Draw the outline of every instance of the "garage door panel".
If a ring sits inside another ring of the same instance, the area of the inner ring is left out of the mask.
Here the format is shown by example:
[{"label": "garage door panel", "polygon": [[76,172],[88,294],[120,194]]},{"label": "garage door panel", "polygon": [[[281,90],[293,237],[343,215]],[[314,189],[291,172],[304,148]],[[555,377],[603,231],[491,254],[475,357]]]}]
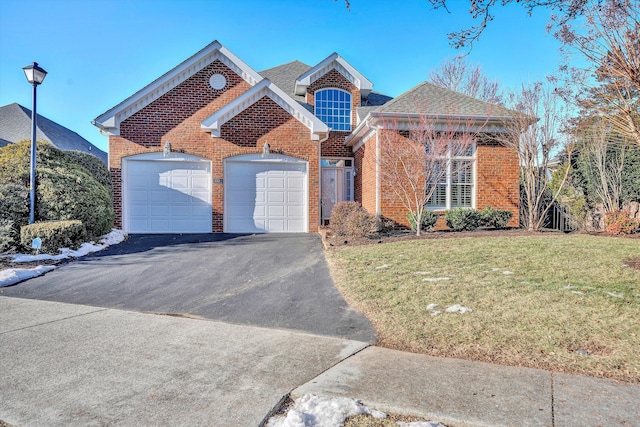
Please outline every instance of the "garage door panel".
[{"label": "garage door panel", "polygon": [[179,159],[172,160],[154,159],[127,159],[126,164],[126,171],[123,182],[124,204],[123,208],[125,227],[129,233],[211,232],[211,189],[210,162]]},{"label": "garage door panel", "polygon": [[231,232],[305,232],[307,227],[306,164],[231,161],[226,164],[225,173],[225,230]]}]

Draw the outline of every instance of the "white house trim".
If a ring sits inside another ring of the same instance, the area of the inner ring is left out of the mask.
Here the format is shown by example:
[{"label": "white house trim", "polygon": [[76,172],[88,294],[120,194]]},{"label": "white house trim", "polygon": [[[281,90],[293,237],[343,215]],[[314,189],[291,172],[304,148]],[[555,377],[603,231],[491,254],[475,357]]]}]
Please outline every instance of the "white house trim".
[{"label": "white house trim", "polygon": [[328,57],[296,79],[295,86],[295,95],[305,95],[308,86],[333,69],[339,72],[359,89],[362,97],[367,97],[373,88],[373,84],[363,75],[335,52]]},{"label": "white house trim", "polygon": [[204,48],[174,68],[117,105],[95,119],[92,123],[99,128],[103,134],[112,135],[119,135],[120,123],[191,77],[216,60],[220,61],[241,77],[252,86],[263,79],[260,75],[225,47],[215,40]]},{"label": "white house trim", "polygon": [[278,87],[267,79],[263,80],[201,122],[201,128],[205,131],[211,133],[212,137],[220,137],[221,127],[227,122],[262,98],[266,96],[271,99],[310,130],[312,140],[317,141],[321,141],[328,138],[329,127],[305,108],[289,96]]}]

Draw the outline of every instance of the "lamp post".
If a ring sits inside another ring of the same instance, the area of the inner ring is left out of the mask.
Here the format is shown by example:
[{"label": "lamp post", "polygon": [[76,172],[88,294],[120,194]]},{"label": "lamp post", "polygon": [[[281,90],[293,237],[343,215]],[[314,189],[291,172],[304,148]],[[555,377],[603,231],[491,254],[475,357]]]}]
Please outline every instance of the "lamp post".
[{"label": "lamp post", "polygon": [[33,64],[23,67],[23,70],[28,81],[33,87],[32,112],[31,154],[30,167],[30,209],[29,224],[33,224],[35,221],[35,204],[36,170],[36,132],[37,128],[36,97],[36,89],[38,85],[42,83],[47,73],[43,68],[39,67],[37,62],[33,62]]}]

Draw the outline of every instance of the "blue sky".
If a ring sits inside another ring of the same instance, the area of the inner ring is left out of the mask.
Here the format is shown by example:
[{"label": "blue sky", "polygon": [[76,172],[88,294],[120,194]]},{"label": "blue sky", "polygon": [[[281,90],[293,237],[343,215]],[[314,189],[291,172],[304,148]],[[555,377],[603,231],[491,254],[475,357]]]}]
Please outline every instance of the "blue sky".
[{"label": "blue sky", "polygon": [[[346,10],[343,1],[323,0],[180,0],[0,0],[0,106],[16,102],[31,109],[31,89],[21,69],[35,60],[49,73],[38,91],[38,113],[72,129],[106,152],[108,140],[90,123],[93,119],[172,68],[214,40],[219,41],[257,71],[295,60],[314,65],[333,52],[337,52],[374,83],[374,90],[395,96],[427,79],[430,71],[438,67],[444,59],[462,53],[448,46],[447,33],[472,25],[467,0],[450,0],[452,14],[432,10],[425,0],[351,0],[351,11]],[[481,65],[486,75],[501,82],[507,87],[542,79],[556,69],[559,61],[558,43],[544,31],[549,12],[540,8],[531,18],[518,4],[496,9],[495,19],[469,54],[468,61]]]}]

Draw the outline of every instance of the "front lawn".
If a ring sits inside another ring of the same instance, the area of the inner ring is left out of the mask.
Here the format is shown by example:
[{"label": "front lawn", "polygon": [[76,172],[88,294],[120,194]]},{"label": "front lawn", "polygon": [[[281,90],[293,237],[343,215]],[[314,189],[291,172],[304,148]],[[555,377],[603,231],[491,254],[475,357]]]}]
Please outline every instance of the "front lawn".
[{"label": "front lawn", "polygon": [[369,318],[379,334],[378,345],[411,352],[576,373],[640,382],[640,273],[623,262],[628,259],[640,257],[640,240],[575,234],[567,235],[556,233],[524,236],[474,237],[416,240],[333,249],[327,252],[336,285],[350,304]]}]

